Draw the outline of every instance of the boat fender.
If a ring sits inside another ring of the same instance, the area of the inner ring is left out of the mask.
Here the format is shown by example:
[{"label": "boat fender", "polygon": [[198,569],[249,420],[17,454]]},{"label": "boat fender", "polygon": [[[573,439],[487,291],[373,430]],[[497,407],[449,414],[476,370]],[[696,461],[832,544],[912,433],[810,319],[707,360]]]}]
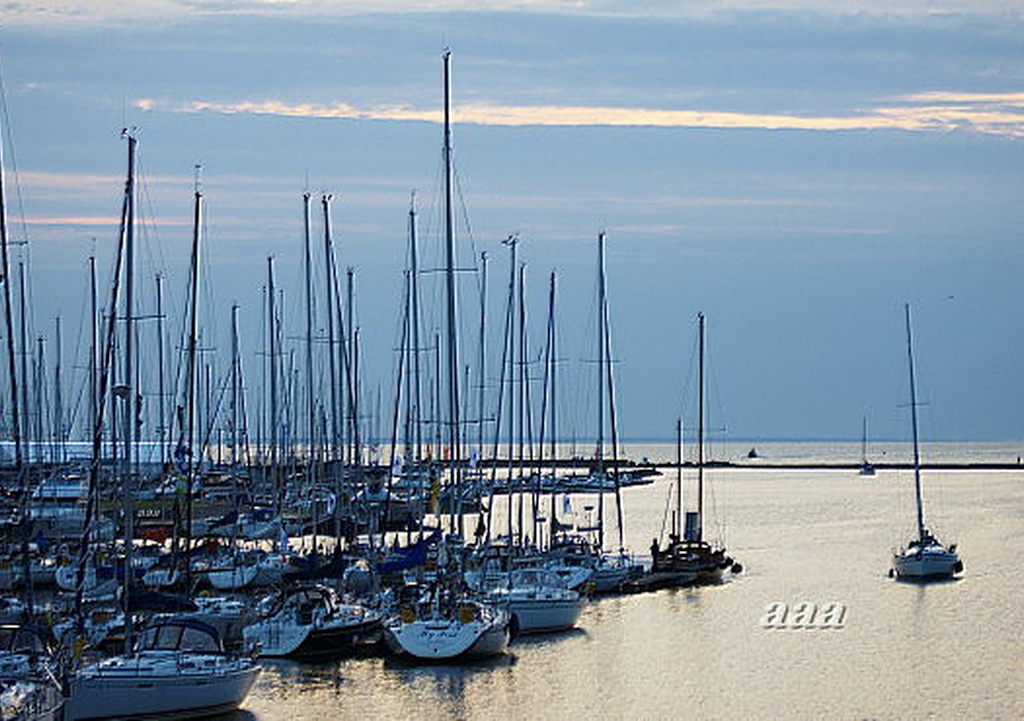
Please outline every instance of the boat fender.
[{"label": "boat fender", "polygon": [[954,568],[955,572],[959,573],[963,571],[964,567],[962,560],[958,560],[955,565]]},{"label": "boat fender", "polygon": [[510,641],[515,640],[520,634],[521,629],[517,614],[512,614],[508,625],[509,629],[509,637]]},{"label": "boat fender", "polygon": [[733,562],[731,569],[732,574],[738,574],[742,573],[743,569],[742,564],[738,562]]},{"label": "boat fender", "polygon": [[893,568],[890,568],[888,572],[888,576],[889,578],[893,578],[895,574]]}]

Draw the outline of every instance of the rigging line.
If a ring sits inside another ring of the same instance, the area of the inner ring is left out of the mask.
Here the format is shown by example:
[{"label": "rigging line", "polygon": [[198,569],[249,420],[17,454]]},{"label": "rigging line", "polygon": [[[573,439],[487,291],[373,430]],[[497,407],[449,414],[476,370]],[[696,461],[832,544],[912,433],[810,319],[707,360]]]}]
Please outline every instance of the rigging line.
[{"label": "rigging line", "polygon": [[70,384],[71,389],[77,388],[76,393],[72,396],[73,402],[66,412],[67,416],[66,421],[69,436],[73,435],[71,432],[75,425],[79,410],[83,402],[88,382],[88,364],[84,367],[78,366],[83,353],[83,349],[87,344],[85,340],[85,334],[92,324],[85,322],[91,307],[89,300],[89,288],[87,283],[83,290],[83,300],[81,304],[78,325],[78,330],[74,346],[74,351],[70,366],[73,375],[78,371],[85,370],[84,376],[85,380],[80,385],[73,380]]},{"label": "rigging line", "polygon": [[220,337],[218,323],[218,314],[212,310],[216,308],[215,288],[217,284],[214,276],[213,259],[213,252],[214,240],[209,231],[209,204],[204,201],[202,209],[202,216],[201,220],[202,230],[201,236],[204,250],[200,258],[201,267],[200,278],[202,293],[201,308],[207,311],[203,315],[202,325],[207,329],[207,337],[211,340],[206,350],[216,350],[216,339]]},{"label": "rigging line", "polygon": [[7,99],[6,86],[4,78],[2,60],[0,60],[0,109],[3,119],[3,133],[5,137],[0,138],[0,142],[5,142],[8,151],[6,164],[9,168],[14,180],[14,187],[20,225],[22,233],[22,240],[16,241],[8,240],[8,246],[28,246],[28,232],[25,214],[22,189],[13,140],[13,134]]},{"label": "rigging line", "polygon": [[692,410],[689,405],[696,402],[694,389],[697,383],[697,364],[699,352],[699,339],[696,333],[692,332],[696,324],[696,316],[694,316],[690,324],[692,338],[688,371],[683,378],[683,386],[680,393],[676,417],[691,418],[695,415],[686,411]]},{"label": "rigging line", "polygon": [[709,377],[708,401],[713,410],[706,417],[706,447],[709,452],[715,448],[717,442],[724,443],[728,433],[729,425],[725,420],[725,413],[718,381],[717,364],[713,358],[714,352],[710,344],[706,343],[705,352],[706,362],[705,367]]},{"label": "rigging line", "polygon": [[482,290],[481,285],[482,281],[477,262],[479,255],[476,248],[475,239],[470,221],[468,209],[468,205],[465,200],[459,173],[456,165],[453,151],[451,154],[452,158],[452,172],[455,183],[456,191],[469,245],[470,255],[474,262],[472,269],[463,269],[467,271],[472,270],[475,274],[478,295]]},{"label": "rigging line", "polygon": [[[145,207],[146,213],[136,213],[136,230],[140,231],[141,249],[144,262],[159,272],[167,272],[167,263],[162,251],[163,247],[160,235],[159,225],[156,221],[157,216],[146,173],[142,153],[138,154],[136,162],[136,183],[137,197]],[[147,218],[152,222],[143,222]]]}]

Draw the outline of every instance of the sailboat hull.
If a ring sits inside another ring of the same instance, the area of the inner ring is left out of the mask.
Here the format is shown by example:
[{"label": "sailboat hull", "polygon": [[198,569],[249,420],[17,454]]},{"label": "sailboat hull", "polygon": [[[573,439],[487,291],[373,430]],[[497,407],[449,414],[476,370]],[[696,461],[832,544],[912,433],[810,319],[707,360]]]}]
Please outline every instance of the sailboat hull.
[{"label": "sailboat hull", "polygon": [[893,567],[896,577],[903,579],[934,579],[951,578],[962,569],[962,564],[957,554],[940,546],[929,546],[922,549],[915,547],[904,550],[894,555]]},{"label": "sailboat hull", "polygon": [[[536,594],[517,593],[514,589],[506,598],[507,607],[512,615],[515,626],[520,633],[540,633],[567,630],[575,626],[587,602],[586,598],[571,590],[564,596],[555,596],[541,592]],[[501,603],[502,595],[493,595],[489,598],[496,603]]]},{"label": "sailboat hull", "polygon": [[380,637],[381,619],[374,614],[370,614],[362,621],[354,622],[347,619],[337,618],[321,623],[302,625],[271,619],[246,628],[244,634],[247,642],[259,642],[261,655],[271,657],[323,658],[338,657],[351,654],[362,647],[368,647]]},{"label": "sailboat hull", "polygon": [[239,590],[251,585],[259,573],[259,568],[255,563],[250,564],[242,564],[226,568],[209,570],[206,574],[207,581],[215,590]]},{"label": "sailboat hull", "polygon": [[467,610],[459,612],[473,618],[449,618],[405,619],[398,617],[390,619],[384,626],[384,638],[389,648],[397,655],[428,662],[443,662],[499,655],[505,653],[510,639],[510,625],[508,615],[503,612]]},{"label": "sailboat hull", "polygon": [[71,679],[70,694],[65,709],[65,720],[129,717],[168,717],[181,718],[233,711],[242,703],[260,672],[260,667],[247,661],[185,654],[158,652],[158,656],[146,653],[136,657],[110,659],[82,670]]}]

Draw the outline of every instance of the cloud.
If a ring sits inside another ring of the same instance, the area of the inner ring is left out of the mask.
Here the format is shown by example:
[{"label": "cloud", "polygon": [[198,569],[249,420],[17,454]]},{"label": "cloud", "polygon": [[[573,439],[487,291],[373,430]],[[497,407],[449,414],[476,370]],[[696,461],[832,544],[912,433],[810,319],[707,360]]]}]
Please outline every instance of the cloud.
[{"label": "cloud", "polygon": [[[979,94],[936,91],[898,98],[891,104],[848,115],[765,114],[708,110],[675,110],[611,107],[538,105],[520,106],[477,104],[460,105],[452,111],[456,123],[494,126],[714,128],[718,129],[835,131],[868,131],[872,130],[929,131],[967,130],[987,134],[1024,138],[1024,93]],[[393,121],[442,122],[442,111],[389,106],[360,108],[344,103],[331,104],[295,103],[274,100],[254,101],[201,101],[179,102],[141,98],[134,103],[139,109],[149,111],[198,112]]]},{"label": "cloud", "polygon": [[11,27],[39,27],[128,26],[141,21],[176,21],[211,15],[232,15],[336,18],[370,13],[509,12],[564,15],[678,19],[707,17],[748,12],[807,12],[823,15],[843,15],[866,14],[890,16],[992,15],[1004,17],[1021,17],[1021,10],[1012,8],[1005,0],[903,0],[895,5],[889,0],[845,0],[841,2],[823,3],[818,0],[731,0],[717,3],[695,0],[667,3],[656,0],[19,0],[4,4],[4,24]]},{"label": "cloud", "polygon": [[38,217],[26,219],[26,224],[30,226],[57,227],[106,227],[104,228],[116,227],[121,220],[117,217],[109,216],[55,217],[42,218]]}]

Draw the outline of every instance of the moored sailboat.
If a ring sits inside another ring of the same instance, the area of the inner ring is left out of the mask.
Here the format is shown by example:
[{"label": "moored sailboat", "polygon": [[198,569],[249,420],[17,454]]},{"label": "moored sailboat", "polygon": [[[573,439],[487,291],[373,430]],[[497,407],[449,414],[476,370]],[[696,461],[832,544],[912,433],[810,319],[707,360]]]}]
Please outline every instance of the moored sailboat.
[{"label": "moored sailboat", "polygon": [[484,599],[498,607],[506,608],[511,615],[512,628],[518,633],[537,633],[567,630],[575,626],[587,602],[586,595],[569,588],[554,571],[543,568],[520,568],[495,578],[489,577],[486,582]]},{"label": "moored sailboat", "polygon": [[868,460],[867,449],[867,418],[864,417],[862,427],[862,442],[861,446],[862,452],[862,458],[859,471],[859,475],[864,476],[874,476],[876,472],[873,464]]},{"label": "moored sailboat", "polygon": [[[704,499],[704,385],[705,315],[698,313],[699,339],[697,476],[697,501],[695,510],[683,513],[682,502],[682,440],[681,423],[677,424],[678,472],[674,529],[666,548],[660,548],[656,539],[652,546],[652,564],[650,572],[641,582],[646,586],[671,586],[695,583],[719,583],[727,569],[736,574],[742,570],[742,566],[729,557],[724,546],[716,546],[706,539],[703,529]],[[685,526],[680,534],[679,522],[684,518]]]},{"label": "moored sailboat", "polygon": [[133,653],[108,658],[80,669],[71,677],[65,715],[68,721],[99,718],[172,716],[182,717],[228,712],[237,708],[244,700],[262,668],[249,657],[228,654],[213,627],[194,620],[168,618],[161,619],[141,632],[138,643]]},{"label": "moored sailboat", "polygon": [[342,602],[332,588],[319,584],[301,583],[267,598],[257,621],[245,627],[243,631],[247,646],[256,644],[263,656],[320,657],[342,656],[372,644],[379,640],[382,618],[380,611],[358,604]]},{"label": "moored sailboat", "polygon": [[917,413],[917,404],[910,310],[910,305],[905,304],[905,313],[911,406],[913,445],[913,457],[917,534],[905,546],[894,553],[890,575],[903,580],[926,580],[950,578],[963,570],[963,564],[956,551],[956,545],[945,546],[926,528],[924,523]]}]

